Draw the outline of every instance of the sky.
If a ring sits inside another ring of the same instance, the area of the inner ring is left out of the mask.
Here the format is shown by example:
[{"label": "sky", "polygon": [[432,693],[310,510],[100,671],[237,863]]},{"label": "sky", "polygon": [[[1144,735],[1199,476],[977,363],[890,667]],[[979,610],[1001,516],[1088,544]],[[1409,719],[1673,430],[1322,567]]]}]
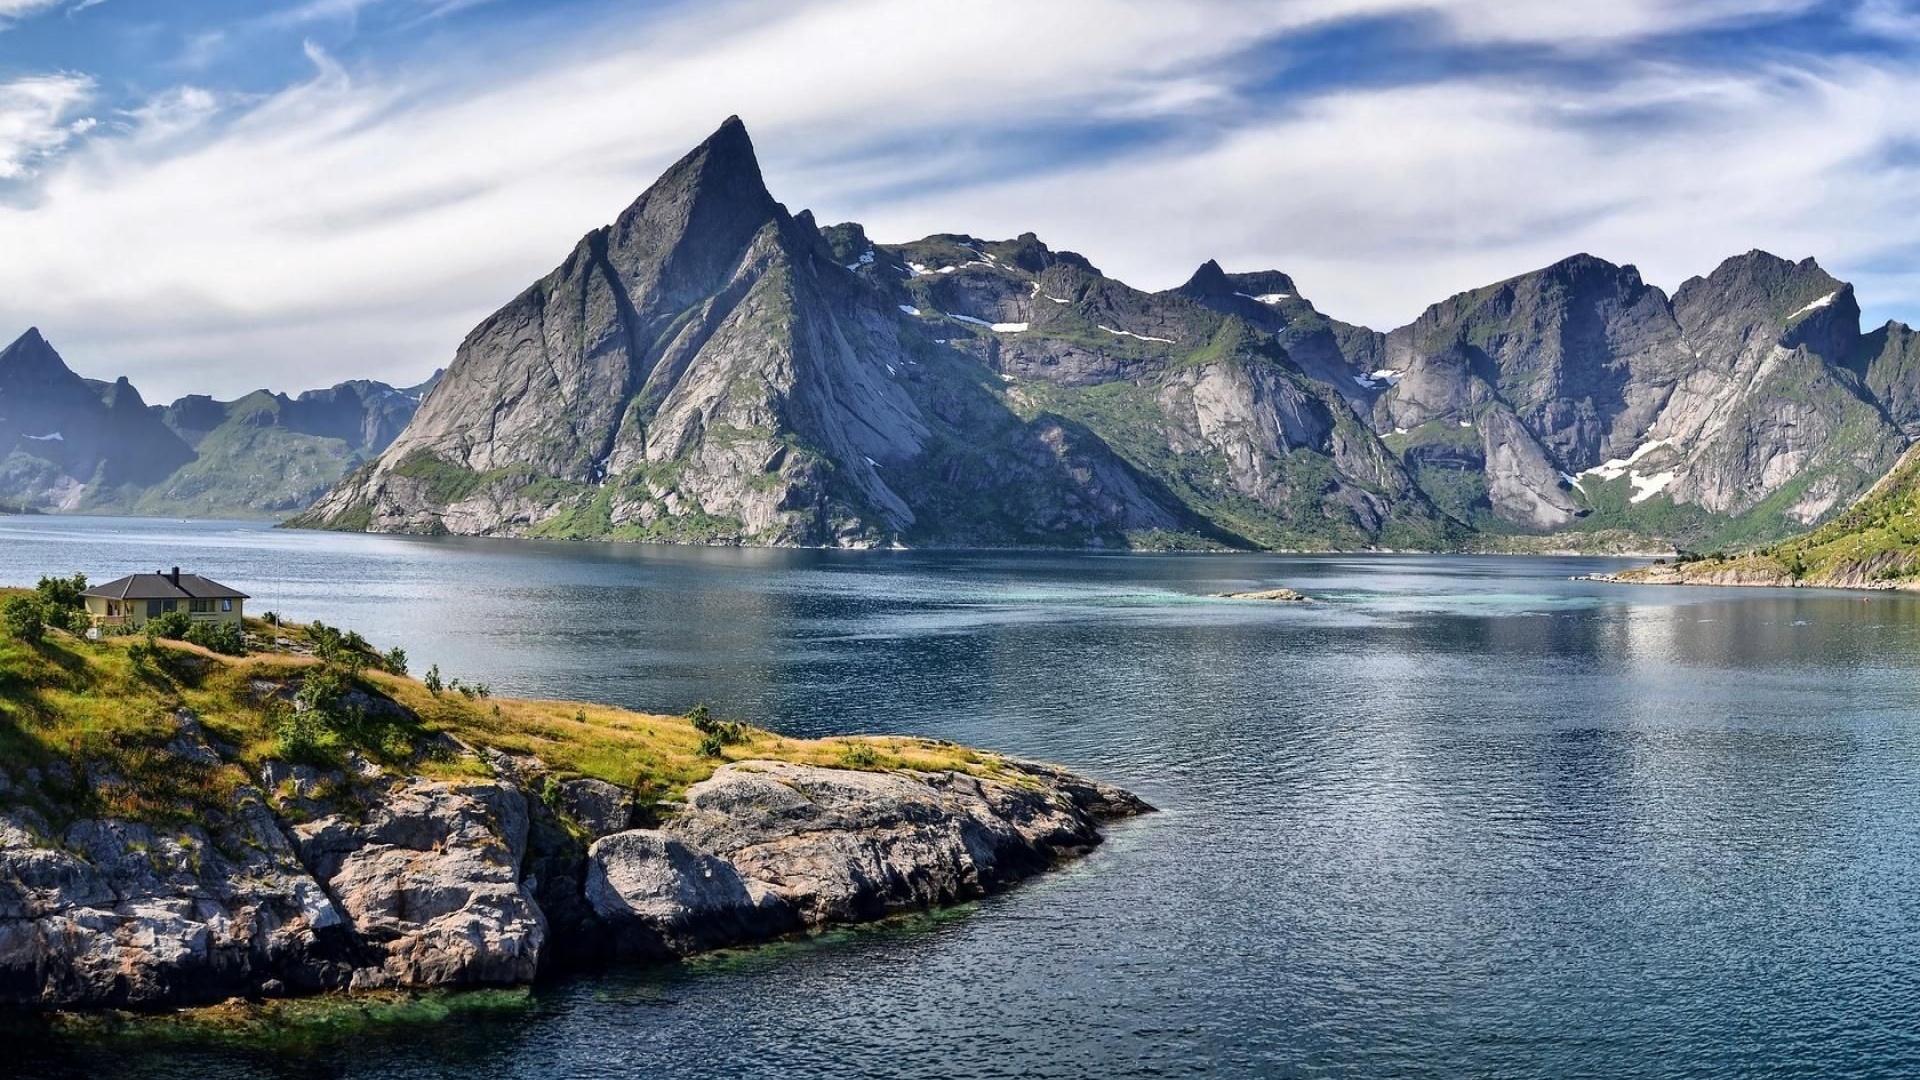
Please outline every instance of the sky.
[{"label": "sky", "polygon": [[1173,287],[1210,257],[1232,270],[1283,269],[1325,313],[1387,330],[1447,296],[1586,252],[1630,264],[1666,290],[1754,247],[1820,263],[1856,286],[1869,326],[1920,312],[1920,0],[734,0],[0,0],[0,343],[37,324],[82,375],[131,378],[150,402],[198,391],[229,398],[262,386],[294,391],[363,376],[406,385],[448,362],[468,329],[560,262],[582,234],[613,219],[660,171],[734,113],[746,120],[774,195],[827,221],[859,220],[882,242],[957,231],[995,239],[1030,231],[1142,289]]}]

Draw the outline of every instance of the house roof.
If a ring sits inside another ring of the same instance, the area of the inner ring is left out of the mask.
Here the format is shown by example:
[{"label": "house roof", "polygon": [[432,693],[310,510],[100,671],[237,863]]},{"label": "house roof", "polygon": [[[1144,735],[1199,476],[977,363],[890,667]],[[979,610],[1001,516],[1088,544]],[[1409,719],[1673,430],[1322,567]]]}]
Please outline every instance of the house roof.
[{"label": "house roof", "polygon": [[87,590],[82,595],[121,600],[174,599],[247,599],[246,594],[200,576],[181,573],[176,576],[160,573],[142,573],[127,576]]}]

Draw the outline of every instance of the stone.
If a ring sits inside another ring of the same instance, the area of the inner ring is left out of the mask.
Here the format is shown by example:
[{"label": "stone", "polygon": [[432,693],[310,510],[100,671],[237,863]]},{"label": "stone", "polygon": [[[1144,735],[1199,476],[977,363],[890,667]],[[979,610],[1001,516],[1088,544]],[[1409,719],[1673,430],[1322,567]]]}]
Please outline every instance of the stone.
[{"label": "stone", "polygon": [[597,779],[585,778],[561,782],[559,799],[561,811],[595,838],[630,829],[636,824],[633,800],[630,791]]},{"label": "stone", "polygon": [[[589,900],[630,951],[676,953],[768,938],[795,928],[859,921],[983,896],[1098,844],[1097,823],[1147,810],[1136,798],[1039,766],[1020,766],[1036,784],[1032,787],[954,773],[918,774],[868,772],[763,761],[731,763],[688,791],[687,811],[658,830],[625,832],[598,841],[589,852]],[[689,912],[709,912],[693,932],[684,922]]]}]

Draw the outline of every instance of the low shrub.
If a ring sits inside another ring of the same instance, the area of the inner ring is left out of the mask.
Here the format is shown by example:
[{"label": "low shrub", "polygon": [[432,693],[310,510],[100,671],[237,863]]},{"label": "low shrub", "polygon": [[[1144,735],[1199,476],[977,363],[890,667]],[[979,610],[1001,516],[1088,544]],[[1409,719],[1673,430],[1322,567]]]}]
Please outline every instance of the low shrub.
[{"label": "low shrub", "polygon": [[245,637],[239,625],[231,623],[197,623],[189,627],[183,639],[188,642],[225,655],[241,656],[246,654]]},{"label": "low shrub", "polygon": [[846,767],[858,769],[873,769],[880,764],[879,753],[870,744],[849,742],[841,757],[841,763]]},{"label": "low shrub", "polygon": [[717,739],[720,745],[735,745],[748,742],[749,734],[746,726],[741,723],[714,719],[708,706],[703,703],[691,710],[685,717],[701,735]]},{"label": "low shrub", "polygon": [[166,612],[147,621],[146,628],[151,635],[171,640],[185,640],[195,625],[187,612],[175,610]]}]

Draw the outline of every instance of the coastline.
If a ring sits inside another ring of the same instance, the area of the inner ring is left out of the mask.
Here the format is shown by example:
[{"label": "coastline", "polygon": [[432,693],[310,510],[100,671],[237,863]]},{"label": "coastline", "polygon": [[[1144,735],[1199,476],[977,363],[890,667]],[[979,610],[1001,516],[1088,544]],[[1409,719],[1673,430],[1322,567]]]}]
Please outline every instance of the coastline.
[{"label": "coastline", "polygon": [[[309,689],[339,674],[334,660],[308,655],[309,628],[259,625],[283,650],[236,659],[184,644],[120,638],[89,644],[52,629],[37,646],[0,634],[0,672],[29,688],[0,707],[53,745],[19,747],[0,768],[0,1011],[156,1010],[331,994],[522,986],[551,975],[616,963],[656,963],[964,902],[1001,891],[1100,845],[1104,825],[1153,810],[1132,794],[1050,766],[931,740],[876,735],[802,741],[697,714],[663,717],[571,702],[495,699],[483,688],[446,689],[371,667],[356,671],[339,699],[338,730],[322,748],[290,749],[289,735],[330,722]],[[94,744],[78,733],[75,695],[125,703],[104,720],[122,726]]]},{"label": "coastline", "polygon": [[[912,546],[894,544],[859,547],[791,544],[693,543],[660,540],[581,537],[537,537],[436,532],[376,532],[293,525],[273,517],[192,517],[78,513],[35,513],[26,515],[48,520],[67,518],[83,520],[170,521],[247,526],[278,531],[355,536],[448,539],[577,545],[594,544],[689,550],[719,549],[769,551],[926,554],[1001,554],[1221,556],[1523,556],[1555,558],[1672,558],[1677,552],[1645,537],[1646,545],[1598,551],[1578,545],[1558,544],[1529,548],[1524,545],[1441,548],[1324,548],[1136,547],[1010,545]],[[1540,536],[1527,539],[1556,540],[1561,536]]]}]

